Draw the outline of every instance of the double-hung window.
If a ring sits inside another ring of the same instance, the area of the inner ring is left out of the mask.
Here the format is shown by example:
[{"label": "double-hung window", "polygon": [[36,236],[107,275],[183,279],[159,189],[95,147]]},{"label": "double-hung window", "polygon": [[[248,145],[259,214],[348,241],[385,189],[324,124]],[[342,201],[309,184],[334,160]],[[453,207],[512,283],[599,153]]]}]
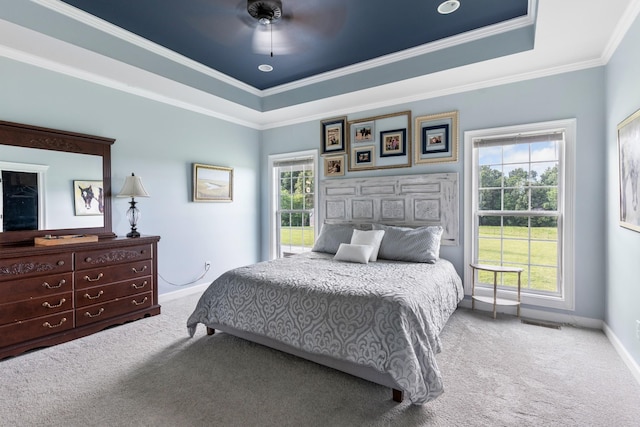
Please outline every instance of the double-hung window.
[{"label": "double-hung window", "polygon": [[316,175],[317,151],[309,151],[269,156],[271,176],[271,245],[271,258],[278,258],[312,250],[315,238]]},{"label": "double-hung window", "polygon": [[[573,221],[572,217],[573,149],[575,134],[575,121],[569,120],[486,130],[465,132],[465,141],[467,153],[466,220],[468,231],[465,235],[467,262],[523,268],[522,279],[523,303],[558,308],[573,309]],[[516,291],[517,276],[506,274],[499,278],[499,292],[505,295]],[[478,271],[479,293],[488,291],[493,286],[493,273]],[[471,283],[470,275],[465,282]]]}]

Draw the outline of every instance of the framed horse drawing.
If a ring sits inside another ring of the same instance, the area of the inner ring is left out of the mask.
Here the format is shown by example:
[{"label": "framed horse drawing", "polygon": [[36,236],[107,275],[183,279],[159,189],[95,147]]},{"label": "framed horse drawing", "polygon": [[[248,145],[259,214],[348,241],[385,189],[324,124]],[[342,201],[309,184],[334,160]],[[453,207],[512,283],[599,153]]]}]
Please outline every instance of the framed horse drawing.
[{"label": "framed horse drawing", "polygon": [[103,215],[104,211],[104,191],[103,182],[101,181],[73,180],[73,188],[75,211],[75,216],[99,215]]}]

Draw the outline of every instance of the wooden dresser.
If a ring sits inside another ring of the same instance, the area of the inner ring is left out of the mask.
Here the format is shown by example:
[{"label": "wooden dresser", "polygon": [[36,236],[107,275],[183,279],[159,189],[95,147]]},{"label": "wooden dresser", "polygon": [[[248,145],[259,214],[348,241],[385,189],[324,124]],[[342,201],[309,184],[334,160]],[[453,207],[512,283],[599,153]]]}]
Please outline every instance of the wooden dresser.
[{"label": "wooden dresser", "polygon": [[160,313],[157,284],[157,236],[144,236],[139,238],[106,238],[95,242],[54,246],[21,246],[0,248],[0,359],[17,355],[30,349],[57,344],[95,333],[107,327]]}]

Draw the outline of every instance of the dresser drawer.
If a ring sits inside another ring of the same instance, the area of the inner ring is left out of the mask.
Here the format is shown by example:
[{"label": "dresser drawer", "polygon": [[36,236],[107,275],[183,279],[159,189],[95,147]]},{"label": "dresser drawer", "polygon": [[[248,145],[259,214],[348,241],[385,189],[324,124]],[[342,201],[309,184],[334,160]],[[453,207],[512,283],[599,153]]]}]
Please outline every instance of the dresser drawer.
[{"label": "dresser drawer", "polygon": [[151,259],[153,254],[152,249],[152,245],[148,244],[140,244],[142,245],[87,251],[80,251],[76,252],[75,263],[76,270],[80,270],[89,269],[101,266],[108,266],[130,262],[134,261],[147,260]]},{"label": "dresser drawer", "polygon": [[28,340],[43,337],[51,334],[73,329],[74,324],[73,319],[73,310],[24,321],[17,322],[2,326],[0,326],[0,347],[3,347],[22,342]]},{"label": "dresser drawer", "polygon": [[0,305],[0,324],[4,324],[39,317],[73,309],[72,292],[68,292],[59,294],[19,301]]},{"label": "dresser drawer", "polygon": [[137,279],[152,274],[152,260],[145,260],[126,264],[97,268],[81,271],[74,272],[75,288],[80,289],[126,280]]},{"label": "dresser drawer", "polygon": [[66,273],[49,275],[33,278],[16,280],[4,282],[0,282],[0,304],[32,298],[56,294],[63,292],[68,292],[72,290],[73,273]]},{"label": "dresser drawer", "polygon": [[152,303],[152,292],[146,292],[106,302],[76,309],[76,326],[81,326],[138,310],[150,307]]},{"label": "dresser drawer", "polygon": [[67,272],[71,272],[73,268],[72,257],[72,253],[63,253],[48,255],[41,255],[23,258],[12,258],[0,259],[0,281],[20,279],[36,276]]},{"label": "dresser drawer", "polygon": [[151,291],[153,286],[152,280],[152,276],[146,276],[137,279],[129,280],[115,283],[76,290],[75,296],[76,296],[75,302],[77,308],[104,302],[115,299],[144,292]]}]

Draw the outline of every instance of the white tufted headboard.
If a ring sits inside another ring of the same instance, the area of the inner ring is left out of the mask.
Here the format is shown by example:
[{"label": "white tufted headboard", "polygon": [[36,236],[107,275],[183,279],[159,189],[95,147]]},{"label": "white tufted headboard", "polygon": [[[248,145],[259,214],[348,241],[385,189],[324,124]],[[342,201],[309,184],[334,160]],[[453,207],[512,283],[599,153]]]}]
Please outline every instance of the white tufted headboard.
[{"label": "white tufted headboard", "polygon": [[441,225],[444,229],[441,241],[442,245],[459,245],[459,206],[458,173],[436,173],[430,174],[339,179],[326,179],[320,182],[319,207],[319,224],[328,223],[350,223],[359,224],[378,223],[411,227],[430,225]]}]

